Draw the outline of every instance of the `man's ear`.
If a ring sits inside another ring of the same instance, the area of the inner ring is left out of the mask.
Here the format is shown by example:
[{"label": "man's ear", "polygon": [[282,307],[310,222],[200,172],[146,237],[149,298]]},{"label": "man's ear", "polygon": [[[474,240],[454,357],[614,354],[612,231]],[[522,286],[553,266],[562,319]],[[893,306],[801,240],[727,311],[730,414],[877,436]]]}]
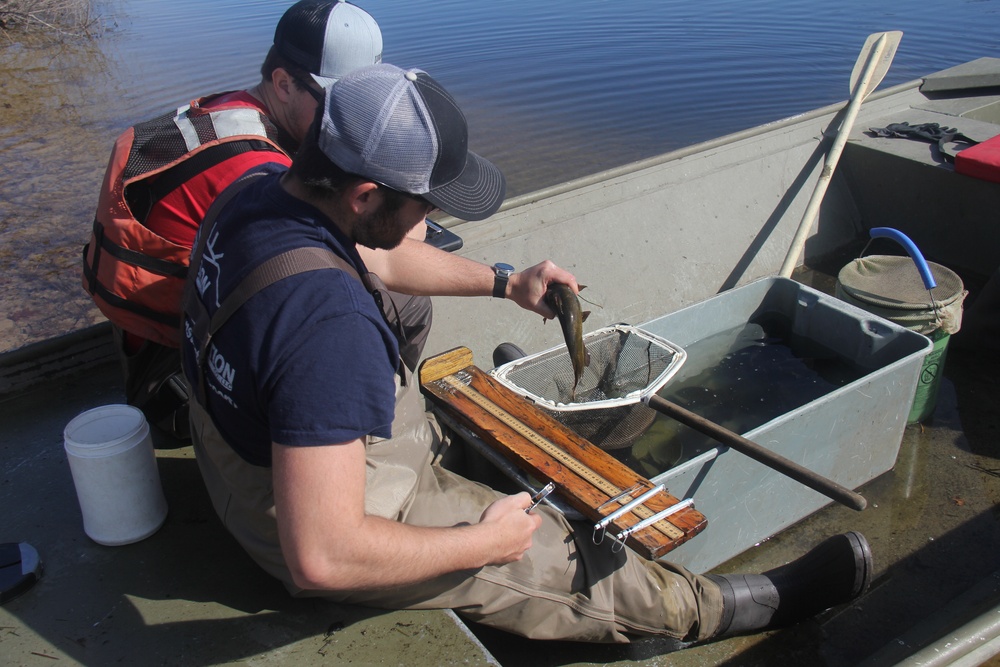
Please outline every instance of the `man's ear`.
[{"label": "man's ear", "polygon": [[378,207],[382,199],[378,184],[370,181],[358,181],[347,190],[347,203],[353,213],[360,215],[373,213]]},{"label": "man's ear", "polygon": [[283,68],[279,67],[275,67],[272,71],[271,78],[272,87],[281,102],[286,103],[288,102],[293,91],[294,83],[293,78],[289,72]]}]

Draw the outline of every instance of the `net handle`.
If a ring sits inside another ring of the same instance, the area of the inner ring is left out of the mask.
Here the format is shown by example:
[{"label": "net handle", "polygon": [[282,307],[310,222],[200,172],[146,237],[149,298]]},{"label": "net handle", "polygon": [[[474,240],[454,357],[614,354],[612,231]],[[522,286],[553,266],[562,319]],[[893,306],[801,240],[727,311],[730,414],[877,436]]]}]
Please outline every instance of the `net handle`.
[{"label": "net handle", "polygon": [[688,426],[826,496],[852,509],[860,511],[866,508],[867,502],[864,497],[829,479],[759,445],[725,428],[657,395],[653,394],[643,400],[652,408]]}]

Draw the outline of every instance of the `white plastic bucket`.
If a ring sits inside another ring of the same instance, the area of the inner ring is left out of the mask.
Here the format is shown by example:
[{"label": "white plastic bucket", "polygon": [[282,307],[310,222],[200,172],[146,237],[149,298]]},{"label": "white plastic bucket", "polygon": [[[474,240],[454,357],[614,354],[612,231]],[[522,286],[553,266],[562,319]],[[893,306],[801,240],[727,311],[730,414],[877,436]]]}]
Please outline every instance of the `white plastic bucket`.
[{"label": "white plastic bucket", "polygon": [[71,420],[64,430],[65,447],[82,514],[85,533],[97,543],[110,546],[129,544],[149,537],[162,526],[167,514],[167,505],[163,494],[148,425],[141,411],[129,405],[108,405],[86,411]]}]

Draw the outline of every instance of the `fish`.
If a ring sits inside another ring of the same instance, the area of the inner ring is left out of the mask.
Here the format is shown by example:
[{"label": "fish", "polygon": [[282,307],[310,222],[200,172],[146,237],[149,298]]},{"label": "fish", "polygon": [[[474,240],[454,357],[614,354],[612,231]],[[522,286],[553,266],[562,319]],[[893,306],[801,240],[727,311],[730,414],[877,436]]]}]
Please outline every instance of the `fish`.
[{"label": "fish", "polygon": [[574,372],[574,382],[571,394],[571,401],[575,401],[576,389],[583,374],[584,368],[590,364],[590,355],[583,343],[583,336],[582,325],[589,315],[591,311],[581,311],[579,299],[569,285],[560,283],[550,283],[544,297],[544,301],[555,313],[560,323]]}]

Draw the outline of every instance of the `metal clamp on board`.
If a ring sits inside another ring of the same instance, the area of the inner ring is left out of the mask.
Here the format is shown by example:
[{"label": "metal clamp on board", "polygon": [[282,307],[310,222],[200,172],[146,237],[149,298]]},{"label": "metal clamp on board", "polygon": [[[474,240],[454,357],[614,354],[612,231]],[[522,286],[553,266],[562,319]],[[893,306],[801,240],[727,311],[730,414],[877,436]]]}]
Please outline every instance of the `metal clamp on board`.
[{"label": "metal clamp on board", "polygon": [[625,541],[628,536],[653,524],[693,505],[693,498],[688,498],[621,531],[615,537],[615,542],[612,546],[612,550],[617,552],[624,548]]},{"label": "metal clamp on board", "polygon": [[[665,491],[665,486],[661,484],[654,487],[600,520],[594,527],[593,540],[594,544],[602,544],[607,527],[610,523],[644,503],[650,498],[657,494]],[[630,493],[625,492],[618,497],[622,499],[630,497]]]}]

